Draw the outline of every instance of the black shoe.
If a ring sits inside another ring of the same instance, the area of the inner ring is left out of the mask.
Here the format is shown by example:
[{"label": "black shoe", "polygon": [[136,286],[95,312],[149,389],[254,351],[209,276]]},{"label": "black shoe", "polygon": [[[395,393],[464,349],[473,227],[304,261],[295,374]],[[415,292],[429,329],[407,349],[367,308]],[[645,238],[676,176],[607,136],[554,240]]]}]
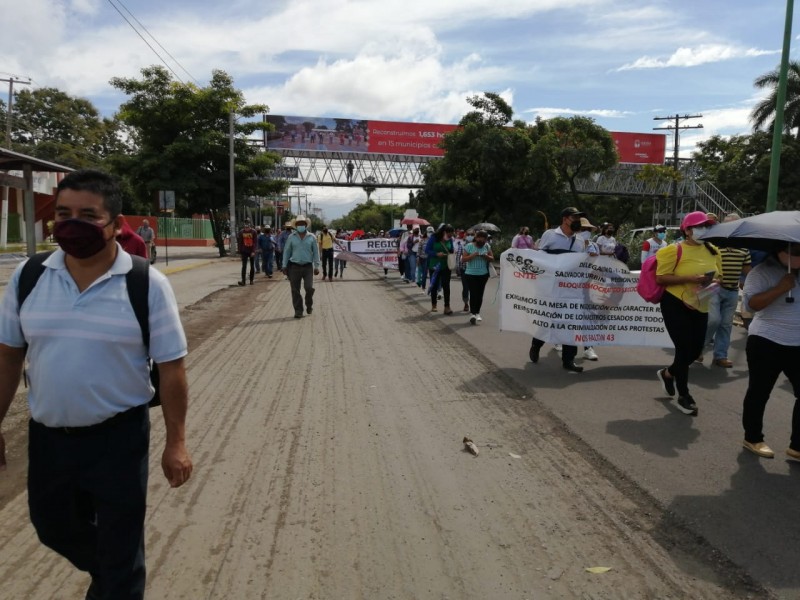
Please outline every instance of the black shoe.
[{"label": "black shoe", "polygon": [[676,402],[676,406],[679,410],[685,414],[693,416],[698,416],[698,409],[696,403],[690,395],[684,396],[679,396]]},{"label": "black shoe", "polygon": [[312,307],[308,307],[307,310],[307,314],[312,314],[313,309]]},{"label": "black shoe", "polygon": [[253,285],[254,283],[254,281],[252,280],[250,280],[250,285]]},{"label": "black shoe", "polygon": [[294,317],[295,319],[299,319],[303,317],[303,314],[301,313],[295,313]]},{"label": "black shoe", "polygon": [[239,286],[244,286],[245,284],[245,282],[243,281],[239,281],[237,282]]},{"label": "black shoe", "polygon": [[529,356],[530,360],[534,363],[538,363],[540,352],[540,347],[532,345],[529,352]]},{"label": "black shoe", "polygon": [[658,371],[657,375],[662,385],[665,394],[670,397],[672,397],[676,394],[674,379],[673,377],[668,378],[665,376],[666,368]]},{"label": "black shoe", "polygon": [[583,372],[583,367],[575,365],[574,363],[564,363],[562,366],[564,369],[572,372],[579,373]]}]

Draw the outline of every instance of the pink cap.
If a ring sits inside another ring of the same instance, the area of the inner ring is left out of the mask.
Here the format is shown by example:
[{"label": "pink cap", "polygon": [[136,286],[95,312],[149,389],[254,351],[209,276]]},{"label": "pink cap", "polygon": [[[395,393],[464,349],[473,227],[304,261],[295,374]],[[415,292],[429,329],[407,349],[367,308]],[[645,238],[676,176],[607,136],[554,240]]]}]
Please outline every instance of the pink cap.
[{"label": "pink cap", "polygon": [[706,213],[702,211],[695,211],[685,215],[681,225],[681,229],[684,230],[688,228],[697,226],[705,224],[711,222]]}]

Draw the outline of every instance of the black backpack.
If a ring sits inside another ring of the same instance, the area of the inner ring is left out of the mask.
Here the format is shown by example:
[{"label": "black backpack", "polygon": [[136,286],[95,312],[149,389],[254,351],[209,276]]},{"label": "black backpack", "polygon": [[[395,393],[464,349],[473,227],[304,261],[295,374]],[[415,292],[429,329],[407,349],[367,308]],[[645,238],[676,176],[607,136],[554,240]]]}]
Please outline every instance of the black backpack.
[{"label": "black backpack", "polygon": [[[129,299],[142,333],[142,338],[145,348],[149,351],[150,334],[149,325],[149,305],[148,301],[149,289],[149,265],[147,260],[141,257],[132,255],[133,267],[126,275],[126,282]],[[22,268],[19,279],[17,294],[18,304],[20,308],[35,286],[45,268],[43,264],[53,251],[36,254],[29,259]],[[160,406],[159,379],[158,365],[149,358],[150,380],[155,390],[155,394],[149,403],[150,407]]]}]

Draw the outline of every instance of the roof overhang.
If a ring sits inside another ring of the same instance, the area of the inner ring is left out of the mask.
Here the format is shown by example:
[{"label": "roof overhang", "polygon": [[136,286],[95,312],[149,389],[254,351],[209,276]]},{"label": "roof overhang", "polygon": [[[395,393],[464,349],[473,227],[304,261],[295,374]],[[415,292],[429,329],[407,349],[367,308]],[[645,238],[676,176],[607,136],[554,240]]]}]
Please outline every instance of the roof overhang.
[{"label": "roof overhang", "polygon": [[0,185],[4,185],[21,189],[29,189],[24,177],[20,177],[8,174],[7,171],[40,172],[59,172],[64,173],[74,171],[72,168],[19,153],[0,147]]}]

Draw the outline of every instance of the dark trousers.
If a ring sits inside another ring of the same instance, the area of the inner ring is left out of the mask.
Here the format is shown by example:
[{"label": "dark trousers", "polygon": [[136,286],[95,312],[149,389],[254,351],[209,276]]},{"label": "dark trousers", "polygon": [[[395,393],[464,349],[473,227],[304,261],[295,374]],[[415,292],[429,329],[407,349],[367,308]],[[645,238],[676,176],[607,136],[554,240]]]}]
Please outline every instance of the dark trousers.
[{"label": "dark trousers", "polygon": [[255,262],[255,257],[253,254],[249,254],[243,253],[241,256],[242,265],[241,268],[241,281],[243,284],[246,280],[246,273],[248,261],[250,266],[250,272],[249,281],[253,282],[254,278]]},{"label": "dark trousers", "polygon": [[313,282],[313,266],[311,263],[302,265],[290,262],[288,266],[288,275],[290,283],[293,307],[296,314],[303,315],[303,297],[300,292],[301,282],[305,290],[305,307],[310,310],[313,306],[313,297],[314,293]]},{"label": "dark trousers", "polygon": [[[470,301],[470,290],[468,282],[466,273],[462,271],[460,276],[462,284],[462,301],[467,305]],[[474,312],[471,314],[475,314]]]},{"label": "dark trousers", "polygon": [[763,415],[772,390],[780,374],[784,373],[791,383],[795,397],[795,402],[792,415],[792,429],[790,447],[800,452],[800,346],[784,346],[758,335],[750,335],[747,340],[746,352],[749,374],[748,388],[744,400],[742,419],[746,441],[756,443],[764,441],[763,430]]},{"label": "dark trousers", "polygon": [[680,396],[689,396],[688,381],[689,367],[696,360],[703,350],[708,318],[708,314],[689,308],[679,299],[668,292],[664,292],[660,304],[663,320],[668,333],[675,347],[673,362],[668,368],[669,373],[674,377],[677,391]]},{"label": "dark trousers", "polygon": [[468,298],[470,309],[470,313],[475,315],[479,314],[482,306],[484,291],[489,277],[488,273],[484,275],[472,275],[464,274],[461,278],[465,281],[468,292]]},{"label": "dark trousers", "polygon": [[[570,365],[574,364],[574,361],[577,354],[577,346],[563,344],[561,355],[563,365]],[[537,338],[532,338],[532,347],[541,349],[545,342]]]},{"label": "dark trousers", "polygon": [[322,267],[323,273],[323,277],[332,277],[334,272],[333,268],[334,252],[333,248],[329,249],[323,249],[321,253]]},{"label": "dark trousers", "polygon": [[150,421],[146,405],[126,413],[123,419],[95,432],[71,434],[30,421],[29,434],[28,500],[31,520],[42,543],[63,556],[79,569],[92,574],[91,598],[118,600],[143,599],[145,584],[144,527],[146,504]]},{"label": "dark trousers", "polygon": [[404,276],[405,272],[406,262],[406,257],[398,255],[398,269],[401,276]]},{"label": "dark trousers", "polygon": [[451,271],[445,267],[440,270],[434,281],[434,269],[430,270],[432,284],[429,289],[429,291],[431,298],[432,307],[436,307],[438,292],[441,288],[445,307],[450,307],[450,297],[451,293],[450,289]]}]

